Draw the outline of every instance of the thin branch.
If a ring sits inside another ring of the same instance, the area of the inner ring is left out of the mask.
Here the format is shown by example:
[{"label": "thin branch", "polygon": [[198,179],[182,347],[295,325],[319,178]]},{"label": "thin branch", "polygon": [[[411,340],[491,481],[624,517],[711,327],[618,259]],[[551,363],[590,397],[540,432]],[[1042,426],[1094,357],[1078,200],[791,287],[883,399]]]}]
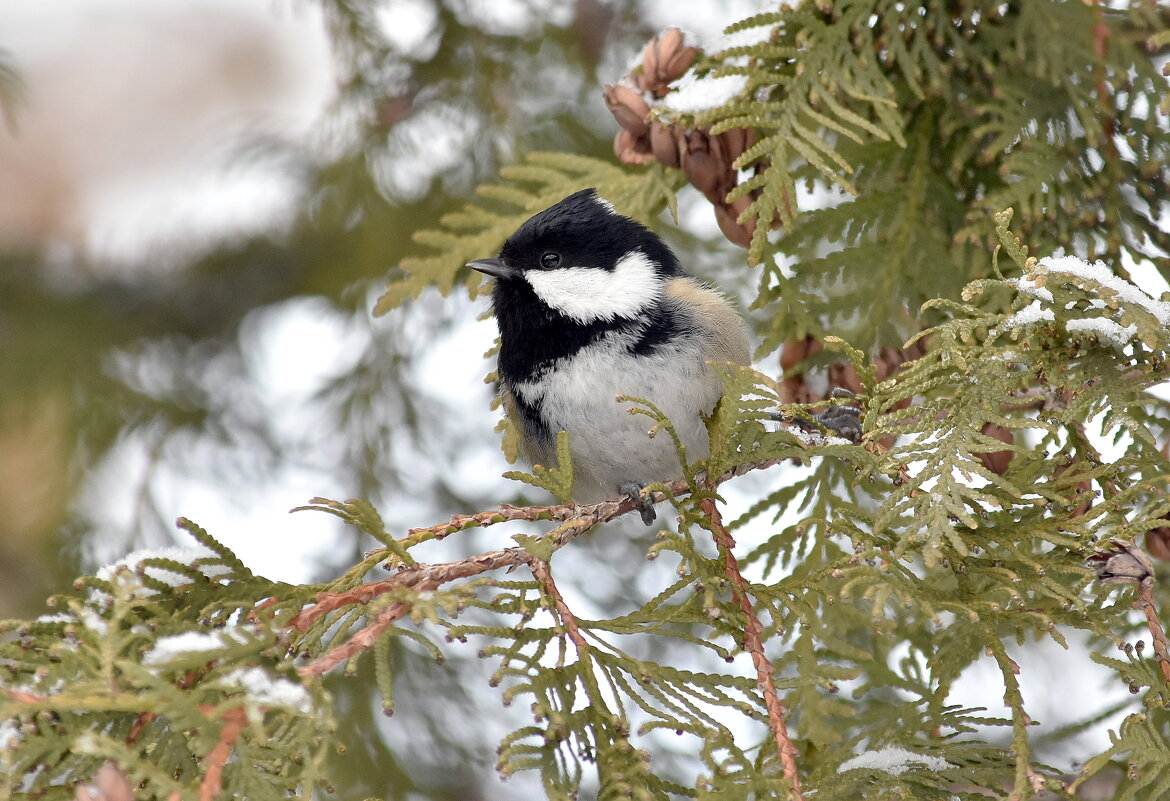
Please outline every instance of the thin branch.
[{"label": "thin branch", "polygon": [[449,581],[470,577],[500,567],[510,567],[526,562],[527,553],[519,548],[511,548],[500,551],[490,552],[454,562],[435,564],[419,563],[409,567],[403,567],[394,577],[361,585],[343,592],[318,594],[315,604],[301,611],[290,623],[290,627],[302,633],[308,630],[314,622],[326,614],[353,604],[367,604],[379,597],[398,588],[405,588],[416,591],[425,591],[434,589]]},{"label": "thin branch", "polygon": [[1159,667],[1165,680],[1170,684],[1170,644],[1157,613],[1152,591],[1153,580],[1144,580],[1138,583],[1139,593],[1139,601],[1133,605],[1144,612],[1153,642],[1153,646]]},{"label": "thin branch", "polygon": [[126,742],[131,745],[135,743],[145,727],[157,719],[157,712],[141,712],[136,718],[129,731],[126,738]]},{"label": "thin branch", "polygon": [[1166,681],[1170,684],[1170,644],[1157,613],[1152,590],[1155,580],[1154,564],[1149,555],[1130,541],[1113,540],[1105,547],[1088,557],[1087,562],[1101,582],[1107,584],[1137,584],[1139,599],[1132,606],[1144,612],[1152,638],[1156,660]]},{"label": "thin branch", "polygon": [[[410,529],[401,544],[407,547],[429,539],[441,540],[453,533],[473,527],[485,527],[503,522],[518,521],[533,522],[543,520],[565,521],[588,519],[594,524],[606,522],[629,513],[636,508],[634,502],[628,498],[608,500],[588,505],[566,504],[547,506],[518,507],[508,504],[501,504],[497,509],[462,515],[454,515],[449,522],[426,527]],[[671,490],[681,494],[689,490],[684,479],[671,483]],[[654,502],[665,500],[666,496],[661,493],[653,493]]]},{"label": "thin branch", "polygon": [[[535,558],[524,548],[515,547],[474,556],[463,560],[435,565],[421,564],[401,568],[399,573],[390,579],[363,585],[342,593],[323,593],[319,595],[317,604],[303,610],[291,621],[290,626],[304,633],[317,619],[329,612],[352,604],[367,603],[396,588],[405,587],[417,592],[431,591],[448,582],[481,574],[488,571],[531,563]],[[330,649],[307,665],[298,668],[298,673],[307,677],[317,677],[350,658],[370,648],[387,629],[411,610],[412,603],[400,601],[379,612],[374,618],[345,642]],[[550,535],[554,551],[593,526],[592,517],[588,515],[578,519],[567,521]]]},{"label": "thin branch", "polygon": [[223,769],[231,756],[235,742],[242,731],[247,721],[247,717],[243,707],[235,707],[224,712],[222,716],[223,722],[217,742],[204,760],[207,765],[207,771],[200,785],[199,801],[212,801],[222,792],[222,777]]},{"label": "thin branch", "polygon": [[792,798],[796,801],[803,801],[796,758],[797,751],[788,734],[785,719],[788,711],[778,696],[773,679],[774,667],[764,652],[762,637],[762,625],[755,611],[744,580],[733,552],[735,541],[723,525],[720,514],[714,498],[704,498],[700,505],[710,522],[713,536],[725,562],[725,572],[731,582],[732,595],[746,619],[744,630],[744,649],[750,653],[756,670],[758,687],[763,697],[768,714],[769,725],[777,745],[783,773],[792,788]]},{"label": "thin branch", "polygon": [[26,692],[5,687],[0,687],[0,692],[4,693],[10,698],[22,704],[31,705],[37,705],[45,702],[49,699],[45,696]]},{"label": "thin branch", "polygon": [[[638,509],[633,500],[626,496],[586,505],[572,503],[556,505],[518,507],[503,503],[496,509],[454,516],[447,522],[431,526],[410,529],[401,543],[405,548],[430,539],[441,540],[453,533],[472,527],[485,527],[503,522],[551,520],[563,522],[589,520],[591,525],[608,522]],[[718,477],[714,484],[718,485],[729,479],[751,471],[769,468],[786,460],[781,458],[774,458],[744,464],[730,470]],[[825,444],[829,439],[817,431],[807,431],[791,425],[789,429],[809,442],[810,446]],[[665,483],[674,497],[690,494],[690,485],[685,478]],[[668,495],[662,492],[652,492],[650,496],[652,503],[659,503],[668,499]],[[701,480],[705,477],[700,473]]]},{"label": "thin branch", "polygon": [[[435,565],[419,565],[402,571],[394,578],[361,586],[345,593],[324,593],[319,596],[317,605],[304,610],[293,619],[291,626],[303,632],[317,619],[328,612],[354,603],[368,603],[389,590],[399,587],[408,587],[417,592],[433,590],[444,583],[502,567],[511,567],[524,562],[529,556],[520,547],[480,555],[458,562]],[[307,677],[318,677],[344,661],[372,647],[380,635],[398,620],[410,612],[412,604],[400,601],[380,611],[370,622],[343,643],[330,649],[307,665],[298,668],[298,674]]]},{"label": "thin branch", "polygon": [[[532,564],[535,557],[522,547],[513,547],[447,563],[399,565],[397,574],[390,578],[361,585],[340,593],[320,593],[315,604],[300,611],[288,625],[302,634],[323,616],[350,605],[370,603],[384,594],[402,588],[417,592],[433,590],[451,581],[468,578],[494,570]],[[562,523],[548,535],[553,552],[598,524],[611,521],[637,509],[633,499],[624,497],[587,505],[572,504],[520,507],[501,505],[498,509],[451,517],[450,522],[411,530],[402,544],[408,546],[427,539],[442,539],[457,531],[476,526],[481,527],[512,520],[558,520]],[[380,636],[413,608],[409,601],[399,601],[378,612],[367,624],[344,642],[334,647],[297,671],[304,677],[318,677],[350,658],[372,647]],[[751,471],[770,468],[785,459],[771,458],[738,466],[720,476],[711,486]],[[687,495],[692,487],[685,478],[666,484],[671,496]],[[827,439],[818,432],[801,431],[800,435],[813,446]],[[654,492],[650,498],[656,503],[668,500],[668,494]]]},{"label": "thin branch", "polygon": [[557,614],[565,626],[569,637],[580,652],[588,649],[588,645],[578,627],[575,616],[568,607],[558,589],[552,576],[548,562],[534,557],[529,564],[533,574],[543,585],[546,593],[553,601]]}]

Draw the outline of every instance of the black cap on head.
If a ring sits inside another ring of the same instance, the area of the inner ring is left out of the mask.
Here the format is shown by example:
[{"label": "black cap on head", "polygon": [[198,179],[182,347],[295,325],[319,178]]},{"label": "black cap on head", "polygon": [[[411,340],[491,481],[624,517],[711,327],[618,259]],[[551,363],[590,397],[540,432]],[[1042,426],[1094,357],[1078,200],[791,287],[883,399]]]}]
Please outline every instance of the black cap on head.
[{"label": "black cap on head", "polygon": [[[525,221],[505,243],[500,253],[500,261],[515,271],[561,267],[586,267],[611,270],[621,259],[632,251],[640,251],[652,260],[663,275],[673,275],[682,273],[678,260],[661,239],[639,222],[621,215],[591,187],[577,192]],[[550,253],[556,254],[560,259],[542,261],[543,256]]]}]

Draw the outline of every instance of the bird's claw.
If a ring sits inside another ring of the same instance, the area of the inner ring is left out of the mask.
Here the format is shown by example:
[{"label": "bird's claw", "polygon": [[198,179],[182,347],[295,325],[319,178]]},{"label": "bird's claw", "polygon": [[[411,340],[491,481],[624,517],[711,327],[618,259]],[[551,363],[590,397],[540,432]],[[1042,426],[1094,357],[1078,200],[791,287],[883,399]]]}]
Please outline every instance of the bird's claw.
[{"label": "bird's claw", "polygon": [[[819,414],[812,415],[812,423],[795,417],[792,422],[806,430],[813,430],[819,426],[827,429],[830,433],[855,443],[860,441],[862,433],[861,416],[861,408],[851,405],[831,406]],[[854,398],[854,394],[843,388],[835,388],[831,394],[831,398]]]},{"label": "bird's claw", "polygon": [[641,493],[646,485],[639,482],[625,482],[619,486],[619,492],[629,497],[639,511],[641,519],[646,526],[652,525],[656,519],[656,513],[649,496]]},{"label": "bird's claw", "polygon": [[861,440],[862,431],[860,409],[852,406],[833,406],[818,414],[813,416],[814,420],[832,433],[843,438],[855,443]]}]

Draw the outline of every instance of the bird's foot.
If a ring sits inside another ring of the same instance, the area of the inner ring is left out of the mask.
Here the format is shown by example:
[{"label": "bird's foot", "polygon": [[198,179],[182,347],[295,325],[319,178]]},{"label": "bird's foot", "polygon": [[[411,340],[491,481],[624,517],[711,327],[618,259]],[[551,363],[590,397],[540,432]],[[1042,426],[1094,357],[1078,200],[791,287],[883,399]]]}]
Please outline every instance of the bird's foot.
[{"label": "bird's foot", "polygon": [[[812,420],[817,426],[811,425],[809,421],[798,418],[792,419],[795,424],[807,430],[812,430],[818,426],[827,429],[830,433],[856,443],[860,441],[862,433],[861,418],[861,408],[850,405],[830,406],[821,413],[812,415]],[[831,397],[836,398],[851,398],[856,397],[853,393],[840,387],[833,390]]]},{"label": "bird's foot", "polygon": [[644,495],[642,491],[646,485],[644,483],[631,481],[621,484],[618,488],[620,492],[630,498],[639,512],[643,523],[648,526],[652,525],[656,519],[656,512],[648,495]]},{"label": "bird's foot", "polygon": [[814,420],[834,434],[855,443],[860,441],[862,433],[861,421],[859,408],[850,406],[836,406],[814,416]]}]

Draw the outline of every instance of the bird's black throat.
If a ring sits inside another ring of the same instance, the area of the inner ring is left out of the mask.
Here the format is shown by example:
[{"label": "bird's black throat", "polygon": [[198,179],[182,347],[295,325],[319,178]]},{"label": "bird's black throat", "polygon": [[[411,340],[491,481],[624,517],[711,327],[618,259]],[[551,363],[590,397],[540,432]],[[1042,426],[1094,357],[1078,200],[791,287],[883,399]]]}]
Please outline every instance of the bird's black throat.
[{"label": "bird's black throat", "polygon": [[628,335],[627,346],[630,353],[645,357],[691,333],[680,316],[669,312],[663,302],[655,303],[644,310],[635,318],[621,317],[582,323],[566,316],[541,301],[526,281],[520,280],[498,280],[493,292],[493,305],[501,337],[501,346],[498,358],[498,370],[501,380],[510,385],[534,381],[562,360],[571,357],[611,332],[619,330]]},{"label": "bird's black throat", "polygon": [[508,385],[534,380],[560,360],[569,357],[598,340],[617,325],[616,321],[597,321],[590,323],[580,323],[551,308],[538,298],[528,283],[522,280],[499,280],[493,290],[493,306],[501,338],[501,346],[498,358],[499,377]]}]

